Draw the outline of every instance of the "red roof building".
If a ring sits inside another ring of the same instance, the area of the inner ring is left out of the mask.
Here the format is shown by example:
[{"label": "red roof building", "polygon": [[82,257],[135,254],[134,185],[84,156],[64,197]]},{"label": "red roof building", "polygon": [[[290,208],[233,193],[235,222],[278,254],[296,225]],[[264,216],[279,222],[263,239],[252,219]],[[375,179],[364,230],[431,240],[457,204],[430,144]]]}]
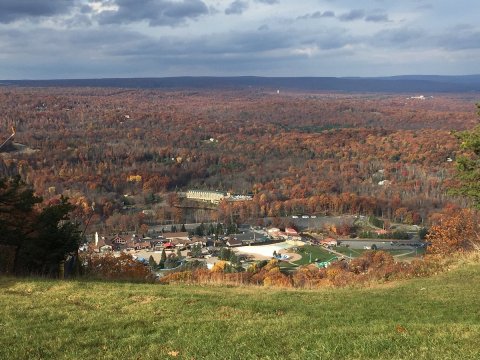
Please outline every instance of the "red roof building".
[{"label": "red roof building", "polygon": [[285,233],[289,235],[298,235],[298,233],[295,229],[291,228],[285,228]]}]

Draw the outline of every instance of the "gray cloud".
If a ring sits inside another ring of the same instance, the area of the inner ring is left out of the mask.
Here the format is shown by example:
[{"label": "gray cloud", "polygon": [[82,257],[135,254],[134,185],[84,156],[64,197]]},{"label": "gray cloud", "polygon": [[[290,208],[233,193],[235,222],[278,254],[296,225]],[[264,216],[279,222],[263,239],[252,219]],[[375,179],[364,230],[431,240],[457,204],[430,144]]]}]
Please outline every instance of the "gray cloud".
[{"label": "gray cloud", "polygon": [[349,34],[349,33],[346,29],[338,28],[328,28],[321,31],[316,34],[315,44],[321,49],[326,50],[340,49],[351,43],[359,44],[361,40],[360,38],[357,38]]},{"label": "gray cloud", "polygon": [[322,11],[317,11],[313,13],[309,13],[298,17],[296,18],[300,20],[305,19],[315,19],[324,18],[335,17],[335,13],[332,11],[328,11],[320,12]]},{"label": "gray cloud", "polygon": [[227,15],[230,15],[235,14],[233,15],[241,14],[247,9],[249,5],[247,1],[237,0],[236,0],[230,4],[225,11],[226,16]]},{"label": "gray cloud", "polygon": [[[336,11],[317,11],[312,2],[263,0],[52,0],[0,0],[0,78],[30,78],[205,75],[302,75],[306,76],[337,75],[363,76],[406,73],[410,70],[443,73],[479,73],[480,27],[475,15],[479,9],[463,0],[453,4],[444,0],[428,11],[415,10],[415,6],[427,2],[395,2],[372,0],[362,3],[363,10],[348,6]],[[246,13],[232,22],[225,10],[228,6],[231,15]],[[191,21],[208,14],[213,21]],[[343,0],[341,4],[354,6],[357,2]],[[159,30],[147,25],[172,27]],[[454,26],[462,14],[462,25]],[[339,2],[330,0],[326,6]]]},{"label": "gray cloud", "polygon": [[436,43],[441,47],[450,50],[459,51],[457,50],[476,49],[480,49],[480,31],[473,28],[469,26],[458,26],[455,28],[448,32],[436,37]]},{"label": "gray cloud", "polygon": [[429,36],[426,31],[420,28],[401,27],[399,28],[389,29],[383,30],[377,33],[371,38],[370,43],[375,46],[395,48],[396,47],[403,47],[422,46],[426,47],[429,42]]},{"label": "gray cloud", "polygon": [[76,0],[41,1],[37,0],[0,0],[0,23],[10,23],[20,19],[40,17],[45,17],[68,13],[70,12],[77,2]]},{"label": "gray cloud", "polygon": [[354,9],[346,13],[342,14],[338,17],[340,21],[353,21],[363,19],[365,16],[365,11],[361,9]]},{"label": "gray cloud", "polygon": [[268,4],[272,5],[273,4],[279,3],[279,0],[255,0],[255,2]]},{"label": "gray cloud", "polygon": [[[117,56],[136,56],[166,58],[192,57],[197,60],[200,58],[217,59],[224,57],[234,58],[239,57],[249,56],[276,50],[287,49],[297,44],[299,40],[287,35],[289,31],[275,31],[266,29],[262,31],[238,31],[226,33],[217,33],[206,36],[202,36],[187,38],[171,37],[158,39],[146,38],[128,46],[117,46],[107,49],[111,54]],[[307,36],[309,42],[315,37]]]},{"label": "gray cloud", "polygon": [[374,10],[374,11],[367,15],[365,11],[361,9],[354,9],[350,11],[342,14],[337,17],[335,14],[333,11],[323,11],[325,12],[318,11],[300,16],[297,17],[297,20],[314,19],[327,18],[331,18],[336,17],[341,21],[346,22],[358,20],[364,20],[368,22],[388,22],[390,21],[387,14],[378,10]]},{"label": "gray cloud", "polygon": [[378,13],[380,14],[371,14],[365,17],[365,21],[370,22],[388,22],[390,21],[387,14],[383,14]]},{"label": "gray cloud", "polygon": [[140,6],[138,0],[116,0],[114,4],[118,6],[118,10],[110,10],[101,12],[97,17],[100,24],[125,24],[142,21],[147,21],[150,26],[174,26],[183,23],[188,19],[194,19],[209,12],[208,8],[202,0],[184,0],[180,1],[158,0],[144,0]]}]

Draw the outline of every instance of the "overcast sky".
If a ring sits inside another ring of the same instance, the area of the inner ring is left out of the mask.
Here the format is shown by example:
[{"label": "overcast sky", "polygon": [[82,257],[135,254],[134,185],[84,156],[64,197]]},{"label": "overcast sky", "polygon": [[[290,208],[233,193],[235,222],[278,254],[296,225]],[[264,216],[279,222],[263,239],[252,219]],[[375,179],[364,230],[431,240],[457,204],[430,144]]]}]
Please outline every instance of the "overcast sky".
[{"label": "overcast sky", "polygon": [[194,75],[323,76],[374,76],[412,74],[480,74],[480,1],[474,0],[220,0],[0,0],[0,79],[96,78],[101,77],[153,77]]}]

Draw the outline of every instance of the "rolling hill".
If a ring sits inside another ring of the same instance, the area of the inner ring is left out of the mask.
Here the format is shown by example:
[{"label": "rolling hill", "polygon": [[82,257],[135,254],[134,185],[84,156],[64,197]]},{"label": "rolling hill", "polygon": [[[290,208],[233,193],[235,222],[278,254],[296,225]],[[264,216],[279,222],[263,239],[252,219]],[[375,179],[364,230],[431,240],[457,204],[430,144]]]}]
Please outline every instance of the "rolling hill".
[{"label": "rolling hill", "polygon": [[480,92],[480,75],[453,76],[417,75],[367,78],[307,77],[257,77],[253,76],[231,77],[189,77],[115,78],[93,79],[66,79],[44,80],[0,80],[0,85],[7,86],[48,87],[99,87],[132,88],[185,89],[260,89],[301,91],[361,92],[404,93],[416,92],[433,93],[457,93]]}]

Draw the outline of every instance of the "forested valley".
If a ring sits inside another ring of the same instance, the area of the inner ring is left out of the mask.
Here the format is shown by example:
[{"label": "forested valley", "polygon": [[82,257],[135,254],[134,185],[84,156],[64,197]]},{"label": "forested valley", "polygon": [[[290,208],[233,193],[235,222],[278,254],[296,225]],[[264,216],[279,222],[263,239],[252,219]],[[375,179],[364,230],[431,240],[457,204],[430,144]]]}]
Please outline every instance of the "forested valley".
[{"label": "forested valley", "polygon": [[4,176],[18,175],[48,202],[64,195],[77,207],[76,216],[80,219],[91,219],[90,227],[110,231],[126,231],[150,224],[170,222],[183,223],[187,220],[180,194],[188,189],[218,190],[253,196],[253,200],[241,202],[221,202],[215,210],[207,213],[212,220],[254,223],[265,217],[280,217],[298,214],[323,215],[359,214],[372,215],[410,224],[432,224],[443,213],[468,204],[466,199],[448,196],[446,190],[456,185],[454,178],[455,160],[461,151],[453,131],[472,129],[478,121],[475,111],[475,96],[467,94],[446,94],[418,97],[413,94],[365,94],[287,93],[263,90],[181,91],[84,88],[37,88],[3,87],[0,91],[0,126],[3,140],[9,137],[14,126],[16,148],[1,149],[1,171]]}]

